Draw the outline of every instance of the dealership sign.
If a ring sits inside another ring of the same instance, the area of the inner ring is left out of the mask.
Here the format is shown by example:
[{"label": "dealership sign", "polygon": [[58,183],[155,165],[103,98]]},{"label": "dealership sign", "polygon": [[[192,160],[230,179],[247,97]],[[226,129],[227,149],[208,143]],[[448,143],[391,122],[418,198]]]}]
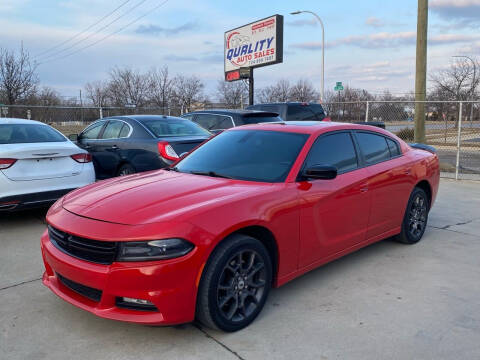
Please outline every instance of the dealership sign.
[{"label": "dealership sign", "polygon": [[238,80],[244,77],[245,68],[252,68],[275,64],[283,62],[283,16],[279,15],[275,15],[226,32],[225,31],[224,46],[224,61],[225,79],[228,81]]}]

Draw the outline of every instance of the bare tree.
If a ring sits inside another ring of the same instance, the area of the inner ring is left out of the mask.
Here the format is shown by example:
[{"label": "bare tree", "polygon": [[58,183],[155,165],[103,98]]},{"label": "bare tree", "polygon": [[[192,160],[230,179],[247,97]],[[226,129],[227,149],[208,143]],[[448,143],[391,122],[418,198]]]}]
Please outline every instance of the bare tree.
[{"label": "bare tree", "polygon": [[0,91],[4,97],[4,101],[10,104],[15,104],[35,93],[39,80],[36,72],[37,64],[31,61],[28,52],[24,50],[22,45],[18,54],[15,53],[4,48],[0,48]]},{"label": "bare tree", "polygon": [[134,105],[138,107],[144,106],[146,104],[149,87],[149,81],[148,76],[130,68],[117,68],[110,70],[110,78],[108,86],[108,94],[112,103],[117,106]]},{"label": "bare tree", "polygon": [[204,86],[203,82],[195,76],[176,75],[174,83],[175,83],[174,87],[175,95],[176,100],[181,108],[182,112],[188,112],[194,102],[200,101],[203,94],[202,94]]},{"label": "bare tree", "polygon": [[[470,100],[476,93],[480,80],[479,73],[473,80],[474,70],[473,64],[467,59],[462,59],[451,64],[449,68],[436,71],[429,77],[433,84],[432,94],[434,93],[443,100],[454,100],[458,101],[463,100]],[[478,61],[475,61],[477,70],[480,70],[480,65]]]},{"label": "bare tree", "polygon": [[285,102],[290,101],[291,95],[291,91],[292,89],[289,81],[285,79],[280,79],[282,80],[277,81],[274,85],[268,86],[259,90],[257,98],[260,103],[275,102]]},{"label": "bare tree", "polygon": [[108,85],[105,81],[97,80],[99,81],[94,81],[86,84],[85,87],[86,95],[87,99],[91,101],[93,105],[99,107],[103,107],[108,106],[109,94],[109,89]]},{"label": "bare tree", "polygon": [[174,79],[169,76],[169,70],[167,65],[160,68],[155,68],[150,71],[148,75],[150,88],[149,89],[149,101],[154,105],[162,108],[162,112],[165,113],[170,106],[174,93]]},{"label": "bare tree", "polygon": [[319,94],[314,88],[312,83],[308,80],[304,79],[300,79],[292,86],[290,94],[290,100],[295,101],[306,102],[315,101],[319,99]]},{"label": "bare tree", "polygon": [[244,100],[248,98],[248,93],[247,86],[242,82],[244,81],[227,82],[222,79],[220,79],[217,84],[217,93],[219,101],[225,104],[229,108],[234,108],[232,109],[241,108],[244,102]]}]

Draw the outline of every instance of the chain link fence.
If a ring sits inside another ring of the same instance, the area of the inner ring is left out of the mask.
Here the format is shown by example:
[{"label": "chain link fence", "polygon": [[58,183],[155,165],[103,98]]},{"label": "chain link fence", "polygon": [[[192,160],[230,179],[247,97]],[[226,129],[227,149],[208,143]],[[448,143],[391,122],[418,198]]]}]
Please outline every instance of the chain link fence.
[{"label": "chain link fence", "polygon": [[[442,176],[450,178],[480,180],[480,102],[456,102],[430,101],[425,103],[426,122],[425,127],[427,143],[436,147],[439,156]],[[102,107],[31,106],[25,105],[4,106],[0,107],[0,116],[5,117],[28,118],[50,124],[65,134],[78,133],[92,122],[100,118],[114,116],[140,114],[163,114],[177,116],[184,112],[182,108],[128,107]],[[414,123],[415,101],[365,101],[363,102],[335,102],[323,104],[332,121],[350,122],[380,121],[385,123],[386,129],[408,142],[414,142],[415,127]],[[208,108],[220,108],[219,104],[197,104],[191,110],[200,110]]]}]

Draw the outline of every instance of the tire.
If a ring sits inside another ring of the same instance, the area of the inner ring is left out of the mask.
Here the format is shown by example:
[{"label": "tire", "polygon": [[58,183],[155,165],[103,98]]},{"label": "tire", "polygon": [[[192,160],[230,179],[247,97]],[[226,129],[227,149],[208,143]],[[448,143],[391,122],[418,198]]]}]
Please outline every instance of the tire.
[{"label": "tire", "polygon": [[263,244],[255,238],[239,234],[235,234],[225,239],[212,253],[203,273],[199,288],[197,297],[196,318],[204,325],[213,329],[229,332],[237,331],[249,325],[261,311],[265,303],[271,288],[272,278],[272,263],[268,252]]},{"label": "tire", "polygon": [[429,200],[424,190],[420,188],[415,187],[410,196],[402,223],[401,233],[395,237],[396,241],[406,244],[414,244],[421,240],[425,231],[427,225],[429,208]]},{"label": "tire", "polygon": [[124,164],[119,168],[117,172],[117,176],[124,176],[128,175],[133,174],[136,172],[135,168],[131,165],[127,163],[125,164]]}]

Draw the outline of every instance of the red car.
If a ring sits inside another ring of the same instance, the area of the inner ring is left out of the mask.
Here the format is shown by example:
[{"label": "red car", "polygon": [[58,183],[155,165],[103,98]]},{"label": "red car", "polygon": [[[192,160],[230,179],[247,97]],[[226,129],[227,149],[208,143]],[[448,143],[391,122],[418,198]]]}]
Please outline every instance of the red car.
[{"label": "red car", "polygon": [[394,236],[401,242],[412,244],[420,240],[426,228],[428,213],[435,199],[439,183],[439,162],[434,152],[414,148],[383,129],[362,125],[304,121],[251,125],[230,129],[211,139],[180,160],[172,168],[98,182],[70,193],[55,203],[47,214],[48,230],[42,235],[41,248],[46,269],[42,282],[65,301],[101,317],[144,324],[161,325],[184,323],[197,319],[207,326],[227,331],[237,331],[252,322],[264,305],[271,287],[278,287],[308,271],[372,243]]}]

